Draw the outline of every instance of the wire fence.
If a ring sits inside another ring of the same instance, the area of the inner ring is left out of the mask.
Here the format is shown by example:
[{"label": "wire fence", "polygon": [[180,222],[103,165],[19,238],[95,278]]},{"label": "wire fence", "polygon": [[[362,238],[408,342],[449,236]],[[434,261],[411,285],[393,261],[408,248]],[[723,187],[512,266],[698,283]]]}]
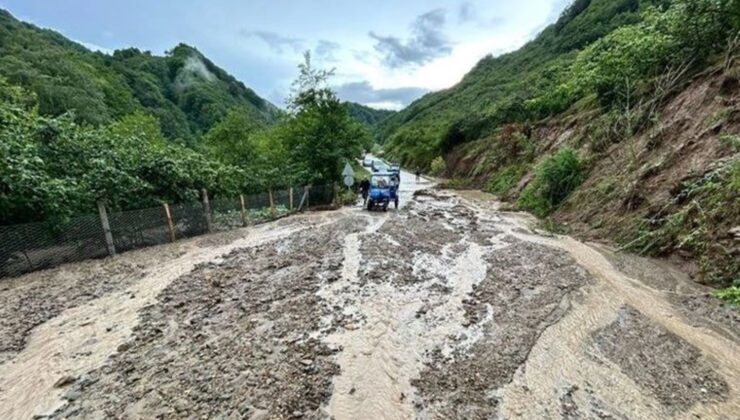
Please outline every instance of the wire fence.
[{"label": "wire fence", "polygon": [[62,225],[45,222],[0,226],[0,278],[14,276],[71,262],[104,257],[117,253],[166,243],[214,232],[222,232],[271,221],[311,207],[332,205],[334,201],[334,186],[313,186],[302,188],[295,188],[235,197],[219,197],[209,201],[205,193],[203,202],[193,202],[117,212],[109,212],[100,204],[100,214],[84,215],[72,218]]}]

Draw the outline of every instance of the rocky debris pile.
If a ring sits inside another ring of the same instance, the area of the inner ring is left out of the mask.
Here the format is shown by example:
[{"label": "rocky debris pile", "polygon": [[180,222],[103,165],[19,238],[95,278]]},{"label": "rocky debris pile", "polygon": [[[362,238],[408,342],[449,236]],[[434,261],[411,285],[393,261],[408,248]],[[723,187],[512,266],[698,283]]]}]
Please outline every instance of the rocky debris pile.
[{"label": "rocky debris pile", "polygon": [[701,352],[683,339],[655,324],[635,309],[627,305],[620,310],[618,318],[612,324],[592,334],[599,355],[615,363],[644,389],[651,394],[670,411],[680,412],[699,402],[705,403],[723,401],[729,393],[729,386],[722,377],[717,374],[702,356]]},{"label": "rocky debris pile", "polygon": [[338,275],[342,259],[342,240],[345,234],[364,227],[360,221],[349,217],[331,226],[252,248],[237,250],[224,257],[222,262],[204,264],[172,283],[158,298],[158,303],[145,309],[130,341],[121,346],[103,367],[90,373],[89,380],[72,385],[67,405],[56,413],[55,417],[110,417],[209,418],[221,416],[239,418],[265,415],[269,417],[317,417],[321,406],[331,395],[331,378],[339,372],[332,355],[340,349],[329,347],[311,335],[318,329],[322,305],[316,291],[326,278]]},{"label": "rocky debris pile", "polygon": [[419,391],[418,409],[435,418],[458,418],[483,419],[495,417],[498,401],[492,391],[510,382],[516,371],[527,359],[529,353],[544,329],[556,322],[567,312],[569,295],[590,282],[590,276],[565,253],[510,237],[505,237],[509,245],[486,256],[488,271],[485,280],[479,284],[464,305],[469,325],[481,325],[483,336],[464,352],[457,352],[446,358],[438,348],[430,354],[430,361],[413,384]]},{"label": "rocky debris pile", "polygon": [[146,274],[145,264],[124,260],[106,260],[88,261],[73,265],[59,267],[49,270],[32,273],[0,284],[0,353],[21,351],[25,347],[28,336],[33,328],[59,315],[66,309],[76,307],[108,294],[124,290]]}]

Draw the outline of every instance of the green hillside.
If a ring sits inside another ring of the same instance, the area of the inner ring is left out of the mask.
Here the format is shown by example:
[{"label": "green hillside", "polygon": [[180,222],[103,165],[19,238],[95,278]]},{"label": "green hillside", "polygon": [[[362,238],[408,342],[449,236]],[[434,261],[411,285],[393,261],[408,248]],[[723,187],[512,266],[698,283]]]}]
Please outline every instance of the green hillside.
[{"label": "green hillside", "polygon": [[375,129],[377,127],[384,121],[391,116],[395,114],[395,111],[378,109],[372,108],[361,104],[350,102],[346,102],[346,105],[351,116],[356,120],[371,129]]},{"label": "green hillside", "polygon": [[[485,137],[507,123],[537,121],[564,111],[581,99],[597,94],[602,102],[608,102],[617,93],[614,88],[615,78],[632,77],[634,82],[660,71],[662,65],[689,55],[696,55],[693,66],[701,66],[708,53],[732,30],[733,20],[737,25],[737,15],[729,11],[738,9],[736,0],[577,0],[561,14],[557,22],[543,30],[535,39],[517,51],[497,57],[486,57],[475,66],[459,84],[447,90],[429,94],[383,122],[380,135],[389,153],[409,164],[428,168],[433,159],[459,144]],[[683,25],[692,16],[697,18],[691,25]],[[610,51],[621,55],[617,57],[605,53]]]},{"label": "green hillside", "polygon": [[181,44],[162,57],[134,49],[120,50],[111,55],[91,51],[53,31],[18,21],[8,11],[0,10],[0,74],[12,84],[21,86],[35,93],[38,99],[39,110],[42,115],[54,117],[72,111],[77,122],[98,125],[104,124],[137,111],[153,114],[159,119],[165,137],[191,144],[235,108],[243,108],[257,121],[268,123],[276,118],[278,109],[211,62],[194,48]]}]

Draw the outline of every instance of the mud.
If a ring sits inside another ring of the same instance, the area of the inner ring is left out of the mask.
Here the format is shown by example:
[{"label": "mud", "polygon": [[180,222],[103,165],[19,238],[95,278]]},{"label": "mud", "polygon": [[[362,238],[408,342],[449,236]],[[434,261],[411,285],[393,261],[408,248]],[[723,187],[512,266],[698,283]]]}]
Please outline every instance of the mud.
[{"label": "mud", "polygon": [[[108,294],[125,289],[144,274],[144,264],[117,261],[108,259],[61,267],[40,273],[36,273],[0,283],[0,355],[20,351],[25,347],[28,336],[33,328],[57,316],[66,309],[76,307]],[[172,258],[168,252],[161,258]],[[0,364],[4,358],[0,356]]]},{"label": "mud", "polygon": [[697,403],[720,402],[726,400],[729,390],[728,384],[711,366],[704,358],[699,350],[674,334],[654,324],[646,317],[632,307],[626,306],[621,309],[617,319],[611,324],[593,334],[595,345],[601,355],[619,366],[621,370],[671,411],[682,411]]},{"label": "mud", "polygon": [[467,351],[457,352],[448,358],[436,349],[431,353],[431,361],[414,383],[422,398],[419,407],[433,418],[491,418],[497,413],[498,397],[495,390],[510,382],[517,368],[527,359],[529,352],[543,330],[559,320],[569,308],[569,294],[591,281],[586,272],[578,267],[566,254],[511,238],[505,238],[510,245],[495,252],[487,258],[488,274],[464,303],[468,325],[481,325],[482,337]]},{"label": "mud", "polygon": [[123,255],[113,260],[76,264],[0,284],[0,298],[14,307],[3,311],[5,363],[0,363],[0,418],[220,418],[332,418],[336,419],[481,418],[730,418],[740,410],[740,369],[737,312],[722,305],[675,269],[565,237],[542,235],[528,226],[528,216],[502,212],[485,195],[428,190],[411,195],[424,185],[402,185],[402,210],[370,214],[356,207],[287,218],[273,223]]}]

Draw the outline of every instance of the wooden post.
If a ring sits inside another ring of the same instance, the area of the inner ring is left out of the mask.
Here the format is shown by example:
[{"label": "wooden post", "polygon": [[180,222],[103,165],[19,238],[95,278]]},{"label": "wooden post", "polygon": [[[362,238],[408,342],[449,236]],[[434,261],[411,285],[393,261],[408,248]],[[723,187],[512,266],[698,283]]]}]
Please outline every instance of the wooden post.
[{"label": "wooden post", "polygon": [[305,188],[306,204],[306,208],[309,208],[310,206],[310,186],[306,186]]},{"label": "wooden post", "polygon": [[269,201],[271,210],[272,218],[273,220],[277,218],[277,214],[275,205],[274,201],[273,192],[272,188],[269,188]]},{"label": "wooden post", "polygon": [[289,211],[292,212],[293,212],[294,206],[293,201],[293,188],[294,187],[290,186],[289,191]]},{"label": "wooden post", "polygon": [[210,205],[207,191],[205,188],[202,190],[203,198],[203,202],[204,212],[206,217],[207,227],[209,233],[212,232],[212,218]]},{"label": "wooden post", "polygon": [[163,205],[165,212],[166,219],[169,231],[171,243],[176,241],[176,234],[170,208],[168,204],[164,203]]},{"label": "wooden post", "polygon": [[103,201],[98,201],[98,208],[100,217],[108,252],[111,257],[115,256],[116,254],[115,246],[112,235],[105,205]]},{"label": "wooden post", "polygon": [[304,193],[299,203],[297,210],[299,213],[303,208],[303,206],[306,201],[308,197],[308,193],[307,189],[308,188],[304,189]]},{"label": "wooden post", "polygon": [[248,226],[248,218],[245,199],[243,194],[240,194],[241,212],[242,223],[244,227]]}]

